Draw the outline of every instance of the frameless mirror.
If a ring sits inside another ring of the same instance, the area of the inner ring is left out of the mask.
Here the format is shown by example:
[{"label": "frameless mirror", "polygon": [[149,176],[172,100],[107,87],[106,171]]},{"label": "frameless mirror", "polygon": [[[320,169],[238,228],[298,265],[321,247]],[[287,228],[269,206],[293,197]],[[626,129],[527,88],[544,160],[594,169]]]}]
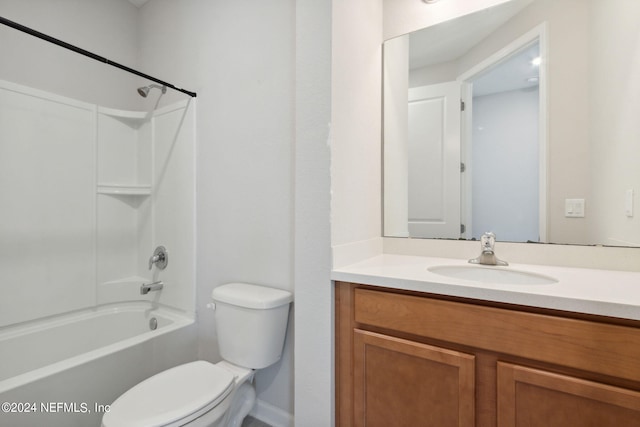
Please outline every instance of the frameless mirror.
[{"label": "frameless mirror", "polygon": [[503,4],[385,41],[384,46],[384,236],[402,237],[476,239],[486,231],[493,231],[501,241],[623,246],[640,246],[640,225],[637,196],[640,189],[640,99],[640,2],[625,0],[513,0]]}]

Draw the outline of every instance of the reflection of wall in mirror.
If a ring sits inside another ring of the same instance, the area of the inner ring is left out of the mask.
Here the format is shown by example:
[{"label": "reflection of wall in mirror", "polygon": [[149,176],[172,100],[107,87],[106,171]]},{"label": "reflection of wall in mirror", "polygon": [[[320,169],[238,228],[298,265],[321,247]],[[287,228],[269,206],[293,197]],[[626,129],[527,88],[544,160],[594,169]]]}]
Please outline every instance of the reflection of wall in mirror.
[{"label": "reflection of wall in mirror", "polygon": [[539,233],[538,211],[538,90],[514,90],[474,97],[473,102],[472,157],[473,173],[472,188],[472,237],[479,239],[484,232],[491,230],[503,241],[521,242],[538,241]]},{"label": "reflection of wall in mirror", "polygon": [[[638,56],[640,2],[629,0],[537,0],[513,19],[474,48],[459,61],[460,69],[466,69],[523,32],[546,20],[548,28],[548,173],[548,241],[556,243],[592,244],[640,246],[640,227],[637,219],[626,217],[624,209],[624,197],[626,190],[640,187],[640,169],[636,166],[640,155],[637,141],[640,136],[640,126],[637,119],[640,108],[638,93],[640,86],[637,77],[640,73],[640,63],[629,59]],[[586,198],[586,216],[580,219],[568,218],[564,215],[565,199],[575,197]]]},{"label": "reflection of wall in mirror", "polygon": [[547,179],[548,184],[547,201],[547,237],[549,242],[558,243],[589,244],[591,240],[588,235],[590,216],[579,219],[564,217],[564,199],[576,197],[590,199],[589,172],[588,115],[588,89],[585,71],[588,54],[588,0],[537,0],[472,49],[458,61],[461,71],[469,68],[511,41],[543,22],[547,23],[548,66],[547,107],[548,120]]},{"label": "reflection of wall in mirror", "polygon": [[408,68],[408,57],[409,41],[408,37],[398,37],[385,43],[384,52],[384,70],[383,75],[384,93],[388,94],[383,98],[385,115],[384,128],[384,186],[383,191],[385,203],[385,212],[383,217],[385,234],[400,237],[408,237],[408,181],[408,148],[406,142],[408,138],[407,134],[408,112],[407,94],[409,73]]}]

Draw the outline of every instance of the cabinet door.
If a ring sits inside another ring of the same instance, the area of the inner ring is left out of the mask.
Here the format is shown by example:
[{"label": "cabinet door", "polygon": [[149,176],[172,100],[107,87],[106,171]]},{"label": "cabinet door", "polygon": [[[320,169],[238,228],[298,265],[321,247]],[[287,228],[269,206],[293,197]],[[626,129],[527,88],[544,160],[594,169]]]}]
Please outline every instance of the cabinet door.
[{"label": "cabinet door", "polygon": [[498,362],[498,427],[636,427],[640,427],[640,392],[584,380],[577,378],[511,364]]},{"label": "cabinet door", "polygon": [[437,427],[468,427],[474,425],[475,393],[474,356],[462,353],[389,336],[356,329],[354,333],[353,377],[354,385],[354,425],[372,427],[432,426]]}]

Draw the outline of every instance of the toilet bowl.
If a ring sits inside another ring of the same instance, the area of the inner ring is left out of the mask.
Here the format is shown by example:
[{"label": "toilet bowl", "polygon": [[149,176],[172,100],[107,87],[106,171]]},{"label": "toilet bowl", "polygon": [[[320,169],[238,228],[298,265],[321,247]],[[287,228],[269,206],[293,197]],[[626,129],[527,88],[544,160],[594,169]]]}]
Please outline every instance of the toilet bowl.
[{"label": "toilet bowl", "polygon": [[215,288],[212,295],[215,307],[216,328],[220,353],[224,360],[215,364],[202,360],[183,364],[159,373],[134,386],[115,400],[103,417],[102,427],[173,427],[178,426],[201,427],[238,427],[255,404],[255,391],[252,383],[255,370],[271,365],[281,358],[292,294],[282,290],[241,283],[232,283]]}]

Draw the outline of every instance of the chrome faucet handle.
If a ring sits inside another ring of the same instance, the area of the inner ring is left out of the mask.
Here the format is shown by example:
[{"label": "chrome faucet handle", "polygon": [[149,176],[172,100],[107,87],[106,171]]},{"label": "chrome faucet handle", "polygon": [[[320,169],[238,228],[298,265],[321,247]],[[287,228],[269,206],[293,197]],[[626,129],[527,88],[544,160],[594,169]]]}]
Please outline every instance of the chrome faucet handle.
[{"label": "chrome faucet handle", "polygon": [[481,247],[483,252],[494,252],[495,242],[496,235],[492,232],[485,232],[481,237]]},{"label": "chrome faucet handle", "polygon": [[168,263],[168,253],[164,246],[158,246],[149,260],[149,270],[151,270],[154,264],[161,270],[165,269]]},{"label": "chrome faucet handle", "polygon": [[481,244],[481,254],[476,258],[468,260],[469,263],[474,264],[490,265],[503,266],[508,266],[507,262],[499,259],[496,257],[494,249],[495,245],[495,234],[492,232],[487,232],[482,235],[480,240]]}]

